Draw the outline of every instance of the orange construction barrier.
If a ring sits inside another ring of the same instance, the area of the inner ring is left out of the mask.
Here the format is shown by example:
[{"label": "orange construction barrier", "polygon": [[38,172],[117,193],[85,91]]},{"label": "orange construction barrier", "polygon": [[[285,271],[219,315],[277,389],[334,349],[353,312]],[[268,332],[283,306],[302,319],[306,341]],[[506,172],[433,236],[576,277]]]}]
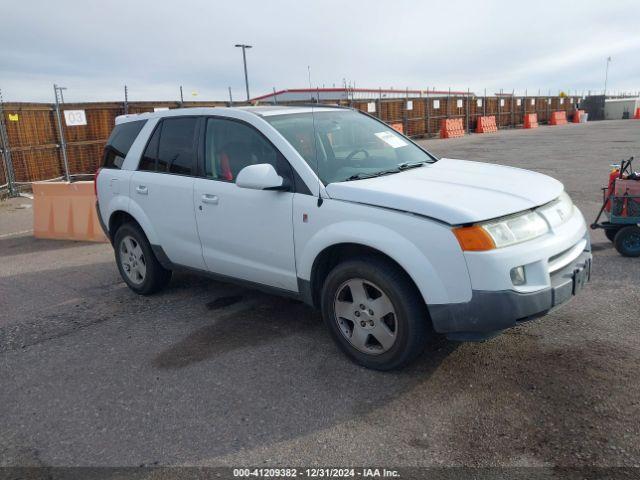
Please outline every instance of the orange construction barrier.
[{"label": "orange construction barrier", "polygon": [[93,181],[81,181],[73,183],[61,182],[33,182],[34,237],[38,238],[76,240],[103,242],[107,241],[99,223],[96,210],[96,200]]},{"label": "orange construction barrier", "polygon": [[636,119],[640,119],[640,108],[636,108],[634,117],[632,118]]},{"label": "orange construction barrier", "polygon": [[442,119],[441,122],[440,138],[451,138],[460,137],[464,136],[464,129],[463,125],[462,118],[457,118],[453,119]]},{"label": "orange construction barrier", "polygon": [[526,129],[537,128],[538,126],[537,114],[535,113],[531,113],[529,114],[525,114],[524,117],[524,128]]},{"label": "orange construction barrier", "polygon": [[583,110],[577,110],[573,112],[572,123],[580,123],[582,115],[584,115],[585,111]]},{"label": "orange construction barrier", "polygon": [[404,134],[404,130],[403,125],[402,123],[393,123],[389,125],[392,126],[390,127],[402,134]]},{"label": "orange construction barrier", "polygon": [[563,125],[568,123],[567,121],[566,112],[564,111],[553,111],[555,112],[551,112],[550,125]]},{"label": "orange construction barrier", "polygon": [[493,133],[498,131],[496,123],[496,116],[481,116],[477,118],[476,133]]}]

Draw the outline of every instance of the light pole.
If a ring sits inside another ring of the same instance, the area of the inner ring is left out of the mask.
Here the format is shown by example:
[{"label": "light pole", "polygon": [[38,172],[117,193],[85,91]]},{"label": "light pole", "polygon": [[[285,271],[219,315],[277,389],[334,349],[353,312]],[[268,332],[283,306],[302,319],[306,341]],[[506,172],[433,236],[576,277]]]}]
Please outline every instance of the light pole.
[{"label": "light pole", "polygon": [[253,47],[251,45],[241,44],[236,44],[235,47],[240,48],[242,48],[243,61],[244,69],[245,82],[246,90],[247,102],[250,100],[249,87],[247,70],[246,53],[246,49],[249,49]]},{"label": "light pole", "polygon": [[607,94],[607,87],[608,75],[609,65],[611,61],[611,56],[607,57],[605,76],[604,91],[604,93],[605,98]]}]

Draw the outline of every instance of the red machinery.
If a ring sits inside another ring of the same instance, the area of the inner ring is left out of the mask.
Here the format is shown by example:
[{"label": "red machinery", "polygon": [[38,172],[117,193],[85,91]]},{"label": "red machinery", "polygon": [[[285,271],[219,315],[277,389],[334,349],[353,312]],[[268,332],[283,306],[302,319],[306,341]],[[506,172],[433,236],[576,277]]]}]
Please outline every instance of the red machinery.
[{"label": "red machinery", "polygon": [[[635,257],[640,256],[640,174],[631,169],[633,157],[623,160],[619,166],[615,165],[609,176],[608,186],[603,187],[603,204],[597,217],[591,227],[593,229],[601,228],[605,230],[605,234],[614,244],[619,253],[624,256]],[[610,221],[599,223],[600,218],[605,211]]]}]

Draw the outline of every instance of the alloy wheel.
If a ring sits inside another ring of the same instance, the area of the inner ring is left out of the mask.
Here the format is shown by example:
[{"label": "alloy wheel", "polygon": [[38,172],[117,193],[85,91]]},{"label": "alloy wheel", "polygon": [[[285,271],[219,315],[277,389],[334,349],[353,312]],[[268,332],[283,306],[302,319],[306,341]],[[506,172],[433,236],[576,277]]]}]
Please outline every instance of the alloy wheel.
[{"label": "alloy wheel", "polygon": [[396,342],[398,323],[395,309],[391,301],[381,288],[369,281],[359,278],[354,278],[345,282],[338,288],[334,301],[335,319],[342,334],[352,346],[362,353],[377,355],[387,352]]},{"label": "alloy wheel", "polygon": [[131,236],[127,235],[121,240],[119,249],[120,257],[120,261],[124,272],[129,280],[136,285],[140,285],[144,282],[146,275],[146,261],[140,244]]}]

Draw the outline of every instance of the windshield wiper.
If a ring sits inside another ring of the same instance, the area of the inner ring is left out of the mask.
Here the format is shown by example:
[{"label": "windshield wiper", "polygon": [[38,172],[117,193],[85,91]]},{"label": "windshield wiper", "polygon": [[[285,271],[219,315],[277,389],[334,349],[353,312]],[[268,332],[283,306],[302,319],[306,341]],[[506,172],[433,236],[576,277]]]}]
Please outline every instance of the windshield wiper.
[{"label": "windshield wiper", "polygon": [[346,181],[358,180],[376,177],[396,173],[413,168],[419,167],[425,164],[425,160],[420,162],[410,163],[405,162],[398,164],[396,167],[389,169],[371,173],[361,173],[355,174],[347,178]]},{"label": "windshield wiper", "polygon": [[374,177],[378,176],[379,172],[375,172],[377,173],[370,173],[366,174],[360,173],[352,175],[349,177],[345,179],[345,181],[349,181],[365,179]]},{"label": "windshield wiper", "polygon": [[400,171],[409,169],[419,167],[425,164],[427,162],[425,161],[421,161],[419,162],[411,163],[405,162],[397,165],[397,169]]}]

